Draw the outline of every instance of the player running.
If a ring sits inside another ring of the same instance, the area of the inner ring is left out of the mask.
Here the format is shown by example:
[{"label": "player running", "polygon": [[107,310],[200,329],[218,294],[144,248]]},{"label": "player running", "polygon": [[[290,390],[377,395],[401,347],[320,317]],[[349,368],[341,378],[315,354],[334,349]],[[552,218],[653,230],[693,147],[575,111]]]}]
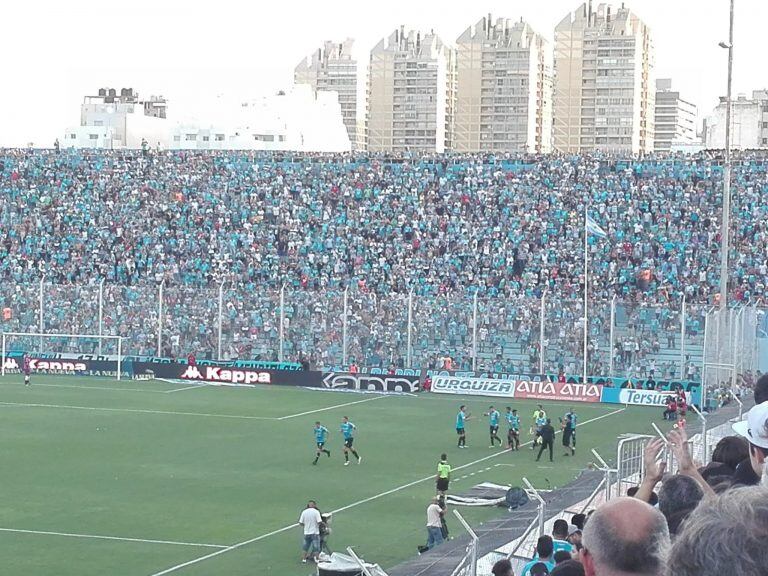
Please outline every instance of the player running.
[{"label": "player running", "polygon": [[355,449],[353,448],[354,434],[356,430],[356,426],[351,422],[349,420],[347,416],[344,416],[341,425],[341,429],[344,439],[344,448],[343,448],[345,459],[345,466],[349,465],[349,451],[357,458],[357,463],[361,464],[361,458]]},{"label": "player running", "polygon": [[313,465],[316,465],[322,453],[325,453],[330,458],[331,454],[329,450],[325,449],[328,433],[329,433],[327,428],[321,425],[321,424],[318,420],[315,424],[314,430],[316,443],[316,457],[313,462]]},{"label": "player running", "polygon": [[505,416],[509,427],[507,436],[508,444],[508,449],[519,451],[520,443],[519,439],[520,419],[517,414],[517,410],[507,406]]},{"label": "player running", "polygon": [[28,354],[24,353],[22,361],[22,369],[24,376],[24,382],[25,386],[31,386],[31,360]]},{"label": "player running", "polygon": [[532,432],[535,434],[531,449],[535,449],[535,446],[540,442],[541,438],[541,430],[543,426],[547,424],[547,415],[543,408],[543,407],[540,403],[536,408],[533,413],[533,418],[534,424],[532,427]]},{"label": "player running", "polygon": [[570,451],[570,455],[575,455],[576,441],[576,436],[577,416],[571,407],[568,412],[560,420],[563,435],[562,439],[562,443],[565,449],[566,449],[565,456],[568,456]]},{"label": "player running", "polygon": [[466,411],[465,405],[461,405],[458,413],[456,419],[456,431],[458,435],[458,448],[466,448],[466,441],[465,422],[471,417]]},{"label": "player running", "polygon": [[495,409],[493,405],[491,405],[488,412],[484,414],[484,415],[489,417],[489,421],[490,437],[491,444],[488,448],[495,448],[495,442],[497,439],[500,447],[502,445],[502,441],[498,434],[500,414],[498,410]]}]

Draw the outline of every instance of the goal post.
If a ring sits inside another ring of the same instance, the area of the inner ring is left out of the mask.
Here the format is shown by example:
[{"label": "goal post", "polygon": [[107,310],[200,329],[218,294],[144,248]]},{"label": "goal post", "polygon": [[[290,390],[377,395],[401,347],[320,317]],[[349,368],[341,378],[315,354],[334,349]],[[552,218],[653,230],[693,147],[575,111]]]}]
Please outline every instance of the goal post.
[{"label": "goal post", "polygon": [[[6,376],[6,370],[21,368],[15,357],[21,358],[26,352],[35,359],[36,364],[40,364],[53,373],[87,371],[89,363],[98,362],[113,362],[115,367],[114,371],[118,380],[122,380],[123,352],[123,336],[53,333],[15,332],[3,332],[1,336],[0,363],[0,374]],[[113,353],[98,356],[95,350],[104,348]],[[87,351],[89,346],[94,349]]]}]

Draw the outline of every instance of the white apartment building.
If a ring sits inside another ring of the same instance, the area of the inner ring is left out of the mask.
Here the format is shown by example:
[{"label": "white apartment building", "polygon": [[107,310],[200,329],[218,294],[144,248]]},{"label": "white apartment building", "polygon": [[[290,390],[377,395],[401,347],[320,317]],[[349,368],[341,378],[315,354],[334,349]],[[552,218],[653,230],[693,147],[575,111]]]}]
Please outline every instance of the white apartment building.
[{"label": "white apartment building", "polygon": [[358,134],[358,124],[357,120],[358,108],[358,62],[353,56],[354,39],[348,39],[340,43],[326,41],[322,47],[299,63],[294,70],[294,83],[299,84],[308,84],[315,92],[323,92],[332,91],[338,93],[338,98],[341,108],[343,118],[353,149],[360,149],[362,145],[362,134]]},{"label": "white apartment building", "polygon": [[554,149],[565,152],[585,152],[592,151],[645,153],[653,151],[655,89],[653,76],[654,52],[650,30],[640,19],[623,4],[618,8],[602,3],[594,11],[591,0],[567,15],[555,28]]},{"label": "white apartment building", "polygon": [[366,150],[373,152],[396,152],[439,153],[452,149],[454,89],[454,50],[448,46],[433,32],[406,31],[401,27],[382,40],[371,50],[367,85]]},{"label": "white apartment building", "polygon": [[[732,102],[731,121],[731,149],[746,149],[768,148],[768,90],[753,91],[751,99],[739,94]],[[726,99],[722,97],[719,104],[705,121],[705,147],[709,149],[725,149],[725,131]]]},{"label": "white apartment building", "polygon": [[152,147],[167,145],[169,124],[166,118],[167,102],[163,97],[151,96],[149,100],[142,100],[132,88],[122,88],[119,93],[113,88],[101,88],[96,96],[85,96],[81,108],[80,126],[68,128],[61,143],[62,147],[113,148],[140,148],[143,139]]},{"label": "white apartment building", "polygon": [[170,138],[170,149],[208,150],[285,150],[311,152],[348,152],[352,148],[342,116],[342,111],[336,92],[316,92],[309,85],[294,85],[291,90],[267,95],[244,102],[227,101],[219,100],[212,108],[212,116],[205,121],[187,121],[172,127]]},{"label": "white apartment building", "polygon": [[498,19],[494,22],[489,14],[464,31],[457,39],[456,58],[456,96],[454,130],[454,150],[458,152],[550,152],[552,148],[552,64],[551,47],[544,37],[538,34],[523,20]]},{"label": "white apartment building", "polygon": [[669,152],[700,143],[700,139],[697,136],[697,118],[698,114],[696,105],[683,99],[678,91],[672,91],[672,79],[657,79],[656,84],[655,109],[655,122],[654,151],[659,152]]}]

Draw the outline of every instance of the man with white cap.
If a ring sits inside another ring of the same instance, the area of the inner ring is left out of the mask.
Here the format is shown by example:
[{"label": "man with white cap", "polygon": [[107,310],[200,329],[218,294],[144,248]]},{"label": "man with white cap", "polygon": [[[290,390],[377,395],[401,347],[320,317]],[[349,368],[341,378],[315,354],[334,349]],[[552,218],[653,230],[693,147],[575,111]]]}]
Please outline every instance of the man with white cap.
[{"label": "man with white cap", "polygon": [[748,440],[749,444],[750,461],[757,480],[754,484],[758,484],[763,475],[765,465],[768,460],[768,401],[756,405],[748,412],[746,420],[735,423],[732,427],[735,432]]}]

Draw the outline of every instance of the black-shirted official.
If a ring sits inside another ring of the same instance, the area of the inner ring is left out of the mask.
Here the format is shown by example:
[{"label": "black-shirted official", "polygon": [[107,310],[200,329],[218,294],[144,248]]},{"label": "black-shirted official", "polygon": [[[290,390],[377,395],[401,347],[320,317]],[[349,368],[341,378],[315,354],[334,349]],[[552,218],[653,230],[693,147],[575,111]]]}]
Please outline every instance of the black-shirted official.
[{"label": "black-shirted official", "polygon": [[536,461],[539,461],[544,450],[548,448],[550,462],[553,462],[553,447],[555,431],[551,424],[551,419],[547,419],[546,424],[540,428],[540,435],[542,442]]}]

